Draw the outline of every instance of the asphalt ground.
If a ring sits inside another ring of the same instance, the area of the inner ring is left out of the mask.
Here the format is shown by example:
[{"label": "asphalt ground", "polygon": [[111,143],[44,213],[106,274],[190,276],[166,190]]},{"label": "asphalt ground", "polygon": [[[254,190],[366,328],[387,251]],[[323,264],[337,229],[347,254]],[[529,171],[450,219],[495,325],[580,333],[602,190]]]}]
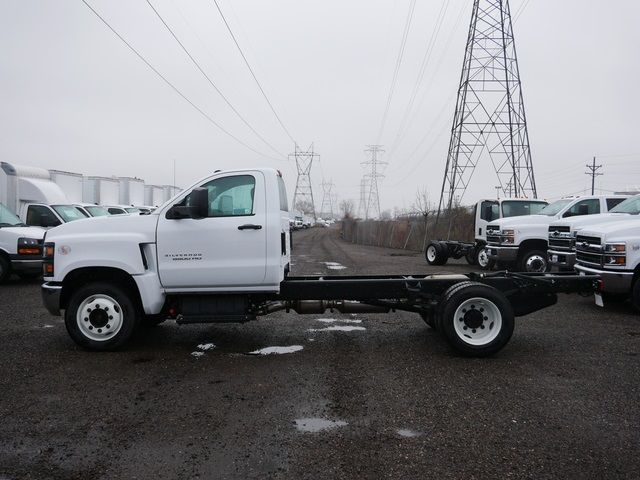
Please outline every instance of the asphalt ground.
[{"label": "asphalt ground", "polygon": [[[560,478],[567,479],[640,478],[639,380],[640,318],[628,304],[614,304],[600,310],[589,297],[562,296],[556,306],[517,320],[514,337],[504,350],[489,359],[461,358],[415,314],[298,316],[281,312],[240,326],[226,324],[178,326],[172,321],[138,334],[125,351],[95,354],[81,350],[69,339],[61,318],[50,316],[40,304],[39,283],[16,280],[0,288],[0,479],[264,479],[339,479],[420,478],[451,479]],[[470,266],[458,261],[436,269],[427,266],[422,256],[401,251],[353,245],[341,241],[336,228],[294,232],[294,274],[366,274],[466,272]],[[297,347],[297,352],[256,356],[249,352],[274,346]]]}]

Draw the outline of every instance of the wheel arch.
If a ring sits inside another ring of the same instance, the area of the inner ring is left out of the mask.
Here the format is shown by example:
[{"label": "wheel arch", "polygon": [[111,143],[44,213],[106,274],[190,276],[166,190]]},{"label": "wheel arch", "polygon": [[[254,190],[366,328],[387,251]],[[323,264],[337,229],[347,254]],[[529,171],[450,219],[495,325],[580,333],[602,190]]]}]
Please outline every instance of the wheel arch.
[{"label": "wheel arch", "polygon": [[521,255],[528,251],[535,250],[541,250],[546,252],[548,248],[548,241],[540,239],[527,239],[522,242],[519,246],[519,254]]},{"label": "wheel arch", "polygon": [[82,267],[67,273],[62,283],[62,288],[60,300],[60,309],[66,309],[73,292],[80,286],[90,282],[100,281],[113,283],[121,287],[126,291],[133,294],[132,300],[137,308],[141,309],[142,304],[140,292],[137,284],[131,275],[125,271],[121,269],[113,267]]}]

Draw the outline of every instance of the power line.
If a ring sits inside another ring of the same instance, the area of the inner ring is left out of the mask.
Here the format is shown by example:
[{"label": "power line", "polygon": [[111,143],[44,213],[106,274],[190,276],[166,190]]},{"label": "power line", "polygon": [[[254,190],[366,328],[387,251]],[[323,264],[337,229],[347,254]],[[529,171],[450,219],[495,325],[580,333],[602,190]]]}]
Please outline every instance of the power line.
[{"label": "power line", "polygon": [[173,90],[184,100],[203,116],[207,120],[221,131],[233,139],[237,142],[255,153],[268,158],[275,159],[266,154],[255,149],[231,133],[223,127],[187,97],[171,82],[163,75],[119,33],[85,0],[81,0],[90,11],[114,34],[142,61]]},{"label": "power line", "polygon": [[295,141],[291,134],[282,121],[265,92],[257,78],[242,49],[241,48],[220,7],[217,0],[212,0],[216,7],[221,17],[236,46],[244,61],[259,89],[277,120],[291,141],[295,144]]},{"label": "power line", "polygon": [[149,0],[146,0],[146,2],[174,39],[207,81],[222,98],[229,107],[238,117],[260,140],[277,154],[286,158],[286,156],[280,152],[261,135],[238,111],[231,103],[221,90],[217,87],[213,81],[187,49],[161,15]]},{"label": "power line", "polygon": [[380,141],[388,115],[391,103],[397,83],[398,75],[403,58],[406,44],[415,9],[416,0],[412,0],[410,6],[405,23],[399,51],[397,57],[391,84],[390,87],[387,98],[386,105],[382,120],[378,134],[377,141]]}]

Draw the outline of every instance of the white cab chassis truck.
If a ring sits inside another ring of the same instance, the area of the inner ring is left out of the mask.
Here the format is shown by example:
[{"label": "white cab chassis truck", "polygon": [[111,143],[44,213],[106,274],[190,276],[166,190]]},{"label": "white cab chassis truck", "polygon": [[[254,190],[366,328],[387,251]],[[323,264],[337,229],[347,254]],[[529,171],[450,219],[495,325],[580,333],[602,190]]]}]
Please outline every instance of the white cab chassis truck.
[{"label": "white cab chassis truck", "polygon": [[635,307],[640,310],[640,217],[635,217],[610,223],[592,225],[581,230],[576,237],[576,269],[583,275],[597,275],[601,277],[599,289],[607,299],[630,298]]},{"label": "white cab chassis truck", "polygon": [[22,278],[36,278],[42,274],[42,247],[45,230],[40,228],[28,227],[12,212],[0,202],[0,284],[6,282],[13,272]]},{"label": "white cab chassis truck", "polygon": [[504,219],[494,222],[487,226],[487,242],[489,254],[489,258],[497,263],[499,269],[503,266],[513,266],[517,271],[537,273],[549,271],[548,256],[548,229],[550,224],[556,220],[576,216],[591,215],[606,212],[629,197],[628,195],[609,195],[607,196],[595,196],[573,197],[564,198],[549,205],[534,215]]},{"label": "white cab chassis truck", "polygon": [[593,225],[600,225],[634,218],[629,215],[640,215],[640,194],[625,200],[613,208],[607,213],[567,218],[556,221],[550,224],[548,235],[548,261],[551,268],[556,267],[560,269],[573,270],[576,256],[575,249],[575,242],[578,232]]},{"label": "white cab chassis truck", "polygon": [[457,259],[464,257],[470,265],[478,265],[483,269],[491,269],[494,262],[489,259],[487,248],[486,228],[489,223],[498,219],[519,216],[535,214],[549,204],[545,200],[517,199],[506,198],[508,199],[483,199],[477,202],[474,207],[474,233],[475,239],[474,243],[468,243],[457,241],[431,241],[424,252],[428,265],[445,265],[450,257]]},{"label": "white cab chassis truck", "polygon": [[559,292],[592,292],[597,276],[561,275],[527,275],[506,273],[455,275],[315,276],[289,277],[290,251],[290,231],[286,190],[280,173],[272,169],[260,168],[219,172],[194,184],[148,215],[99,218],[65,224],[47,232],[44,245],[43,266],[45,281],[42,287],[43,302],[50,313],[60,315],[63,310],[67,330],[76,343],[90,350],[109,350],[124,346],[136,328],[156,324],[170,317],[180,324],[215,322],[244,322],[281,310],[319,315],[328,309],[342,312],[383,313],[394,309],[418,313],[433,327],[437,329],[457,351],[465,355],[484,356],[497,352],[510,340],[514,326],[514,317],[529,314],[555,303]]}]

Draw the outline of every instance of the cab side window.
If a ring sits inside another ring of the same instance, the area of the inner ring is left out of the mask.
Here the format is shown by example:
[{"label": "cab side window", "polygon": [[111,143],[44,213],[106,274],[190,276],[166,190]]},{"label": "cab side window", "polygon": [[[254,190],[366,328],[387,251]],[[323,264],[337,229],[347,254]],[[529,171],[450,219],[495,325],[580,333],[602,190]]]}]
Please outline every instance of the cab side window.
[{"label": "cab side window", "polygon": [[26,224],[29,226],[37,226],[48,227],[57,226],[61,224],[60,220],[58,219],[48,207],[39,205],[30,205],[28,208],[26,218]]},{"label": "cab side window", "polygon": [[610,210],[616,206],[620,203],[626,199],[624,198],[607,198],[606,201],[607,206],[607,210]]},{"label": "cab side window", "polygon": [[[248,216],[253,214],[255,189],[255,178],[250,175],[240,175],[220,178],[210,181],[201,187],[208,189],[208,200],[209,204],[208,213],[208,217]],[[187,198],[187,206],[189,203],[189,198]]]},{"label": "cab side window", "polygon": [[578,202],[569,209],[563,216],[567,217],[579,215],[587,215],[596,214],[600,213],[600,199],[586,199]]}]

